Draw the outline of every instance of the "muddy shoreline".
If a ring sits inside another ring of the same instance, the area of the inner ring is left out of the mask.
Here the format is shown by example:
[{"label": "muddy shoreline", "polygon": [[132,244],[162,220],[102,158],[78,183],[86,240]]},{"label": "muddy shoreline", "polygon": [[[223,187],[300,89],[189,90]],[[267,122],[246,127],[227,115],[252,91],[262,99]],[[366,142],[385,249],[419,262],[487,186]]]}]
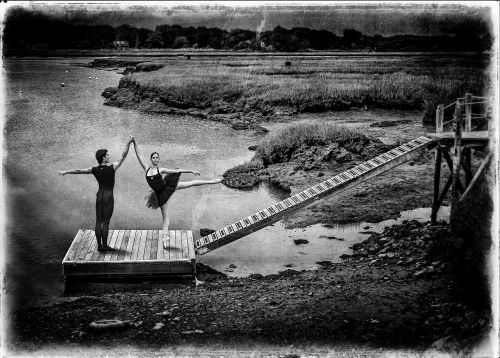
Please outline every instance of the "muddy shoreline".
[{"label": "muddy shoreline", "polygon": [[[198,276],[204,283],[196,287],[158,288],[100,293],[55,299],[48,303],[14,312],[10,348],[19,351],[63,344],[81,347],[101,346],[111,350],[123,345],[148,348],[198,346],[200,351],[227,344],[242,346],[252,341],[257,352],[270,344],[292,352],[296,349],[309,346],[330,347],[334,345],[388,349],[410,349],[421,353],[436,350],[447,352],[467,352],[484,338],[489,326],[488,312],[472,310],[462,303],[460,284],[453,274],[453,259],[436,248],[452,244],[450,228],[444,222],[433,225],[410,221],[384,230],[382,234],[372,234],[365,242],[355,245],[353,254],[345,256],[342,263],[321,262],[318,270],[301,272],[289,270],[270,276],[252,275],[247,278],[230,278],[209,270]],[[119,329],[94,330],[90,324],[100,319],[117,319],[128,323]]]}]

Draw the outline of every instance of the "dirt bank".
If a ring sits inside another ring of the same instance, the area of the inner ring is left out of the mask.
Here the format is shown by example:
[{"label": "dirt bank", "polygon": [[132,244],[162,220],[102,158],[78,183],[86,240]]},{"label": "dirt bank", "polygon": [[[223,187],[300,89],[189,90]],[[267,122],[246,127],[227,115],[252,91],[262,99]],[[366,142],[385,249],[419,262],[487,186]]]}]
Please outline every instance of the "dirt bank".
[{"label": "dirt bank", "polygon": [[197,104],[196,107],[192,104],[179,101],[172,98],[164,97],[159,92],[141,86],[135,82],[130,81],[125,78],[121,79],[118,87],[108,87],[103,91],[102,96],[106,98],[105,105],[148,112],[179,115],[189,115],[195,118],[205,120],[209,120],[226,124],[237,130],[254,130],[260,133],[267,133],[266,129],[262,127],[259,123],[264,123],[270,120],[274,117],[283,114],[279,111],[271,110],[244,112],[235,108],[223,101],[217,101],[210,104]]},{"label": "dirt bank", "polygon": [[[199,276],[205,282],[201,286],[169,289],[155,288],[130,292],[121,292],[62,298],[43,305],[14,312],[11,349],[39,349],[50,344],[63,344],[84,347],[103,345],[110,348],[126,345],[149,347],[196,346],[206,350],[216,346],[254,344],[261,347],[271,344],[286,348],[293,352],[292,343],[297,349],[313,345],[323,347],[343,345],[426,351],[434,342],[437,348],[444,350],[468,349],[479,341],[489,326],[488,312],[473,311],[460,302],[460,288],[452,273],[452,263],[449,256],[437,254],[436,247],[450,245],[450,230],[444,222],[434,226],[411,221],[385,230],[382,234],[374,234],[363,243],[354,247],[354,254],[341,263],[322,262],[320,270],[299,272],[291,270],[269,276],[253,275],[247,278],[236,279],[208,272]],[[130,322],[124,329],[95,331],[88,324],[99,319],[117,319]]]}]

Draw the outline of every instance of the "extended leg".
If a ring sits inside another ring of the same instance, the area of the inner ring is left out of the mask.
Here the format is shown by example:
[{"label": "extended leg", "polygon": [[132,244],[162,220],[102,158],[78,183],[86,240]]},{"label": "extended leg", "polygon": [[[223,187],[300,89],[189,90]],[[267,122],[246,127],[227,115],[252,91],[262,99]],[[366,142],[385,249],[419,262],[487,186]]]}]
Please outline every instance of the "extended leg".
[{"label": "extended leg", "polygon": [[190,187],[199,186],[210,184],[217,184],[221,182],[223,180],[221,179],[216,179],[212,180],[197,180],[186,182],[179,182],[177,185],[176,190],[185,189]]}]

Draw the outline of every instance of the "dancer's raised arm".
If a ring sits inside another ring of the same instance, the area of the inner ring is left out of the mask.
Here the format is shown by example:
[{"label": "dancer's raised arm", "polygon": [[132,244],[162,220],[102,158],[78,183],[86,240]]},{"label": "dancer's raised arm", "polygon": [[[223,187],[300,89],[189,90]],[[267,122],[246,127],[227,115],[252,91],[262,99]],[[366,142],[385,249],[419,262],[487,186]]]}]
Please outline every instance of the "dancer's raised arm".
[{"label": "dancer's raised arm", "polygon": [[117,161],[113,163],[113,169],[116,171],[121,165],[125,159],[128,153],[130,145],[134,140],[134,139],[131,135],[124,149],[121,157],[120,160]]},{"label": "dancer's raised arm", "polygon": [[139,149],[137,144],[135,140],[135,138],[133,141],[136,155],[139,162],[142,167],[143,167],[144,171],[147,171],[147,167],[144,161],[139,152]]},{"label": "dancer's raised arm", "polygon": [[73,174],[91,174],[92,172],[92,168],[87,168],[89,169],[76,169],[64,171],[58,171],[59,176],[60,175]]},{"label": "dancer's raised arm", "polygon": [[171,174],[187,173],[191,173],[197,176],[201,175],[200,174],[199,172],[193,170],[181,169],[172,169],[162,168],[158,171],[160,171],[160,173]]}]

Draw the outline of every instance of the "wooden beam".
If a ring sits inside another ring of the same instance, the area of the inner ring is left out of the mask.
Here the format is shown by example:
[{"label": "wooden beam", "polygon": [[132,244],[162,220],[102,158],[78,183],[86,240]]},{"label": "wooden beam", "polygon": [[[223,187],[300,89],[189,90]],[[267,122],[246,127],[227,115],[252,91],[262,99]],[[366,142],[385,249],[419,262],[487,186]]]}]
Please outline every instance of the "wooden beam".
[{"label": "wooden beam", "polygon": [[[442,147],[441,146],[442,150],[443,158],[445,158],[445,160],[447,163],[451,173],[453,174],[453,163],[451,158],[447,150],[446,150]],[[460,181],[458,181],[457,184],[458,190],[462,192],[464,192],[465,189],[464,188]]]},{"label": "wooden beam", "polygon": [[451,186],[452,182],[452,175],[451,173],[447,181],[439,198],[437,204],[438,207],[440,207],[448,191]]},{"label": "wooden beam", "polygon": [[470,191],[471,189],[479,178],[481,174],[487,167],[493,156],[490,152],[479,168],[475,174],[467,188],[460,198],[461,202],[467,195]]}]

